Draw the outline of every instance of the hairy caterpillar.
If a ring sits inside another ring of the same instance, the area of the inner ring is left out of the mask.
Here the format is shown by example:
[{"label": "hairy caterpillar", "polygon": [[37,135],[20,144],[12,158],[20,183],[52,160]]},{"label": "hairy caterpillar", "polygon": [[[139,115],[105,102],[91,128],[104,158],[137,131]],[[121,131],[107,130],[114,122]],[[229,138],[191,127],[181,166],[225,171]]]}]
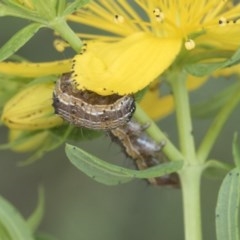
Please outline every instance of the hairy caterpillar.
[{"label": "hairy caterpillar", "polygon": [[[164,145],[164,143],[158,144],[149,138],[144,131],[147,127],[146,125],[142,125],[132,120],[130,120],[135,110],[135,104],[134,97],[130,95],[122,96],[115,94],[108,96],[101,96],[93,92],[85,90],[85,91],[76,90],[74,83],[71,77],[71,73],[65,73],[57,82],[53,94],[53,105],[55,112],[68,122],[78,127],[83,127],[91,129],[96,129],[107,130],[114,141],[121,145],[126,155],[133,159],[138,169],[145,169],[160,164],[164,159],[161,152],[161,149]],[[177,173],[164,176],[148,179],[151,184],[158,185],[163,185],[178,186],[179,184]]]}]

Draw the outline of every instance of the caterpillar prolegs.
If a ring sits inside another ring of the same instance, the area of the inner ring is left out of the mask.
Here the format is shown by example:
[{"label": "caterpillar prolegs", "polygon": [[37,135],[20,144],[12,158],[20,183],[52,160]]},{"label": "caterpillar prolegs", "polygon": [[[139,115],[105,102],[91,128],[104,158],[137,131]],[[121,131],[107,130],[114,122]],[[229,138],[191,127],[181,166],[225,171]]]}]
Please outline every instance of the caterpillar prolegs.
[{"label": "caterpillar prolegs", "polygon": [[[114,94],[107,96],[101,96],[93,92],[87,90],[83,91],[78,90],[70,73],[63,74],[57,82],[53,94],[53,106],[56,113],[68,122],[78,127],[82,127],[99,130],[107,130],[114,141],[121,145],[126,155],[133,159],[138,169],[146,169],[150,167],[155,166],[165,161],[161,148],[164,146],[164,142],[159,144],[149,138],[149,136],[144,132],[147,126],[145,125],[141,125],[135,121],[131,120],[133,114],[135,110],[135,101],[132,95],[121,96]],[[178,176],[176,173],[147,180],[152,184],[159,185],[179,186]]]}]

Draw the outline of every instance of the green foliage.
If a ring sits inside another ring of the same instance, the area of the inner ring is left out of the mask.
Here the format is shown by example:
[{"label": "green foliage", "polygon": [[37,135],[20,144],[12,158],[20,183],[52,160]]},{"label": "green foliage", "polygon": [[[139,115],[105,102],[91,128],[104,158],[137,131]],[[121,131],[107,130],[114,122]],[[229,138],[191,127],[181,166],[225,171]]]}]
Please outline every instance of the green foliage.
[{"label": "green foliage", "polygon": [[[152,138],[158,142],[164,138],[167,143],[163,151],[169,159],[174,161],[165,163],[143,170],[136,170],[124,168],[104,161],[77,147],[67,144],[65,151],[71,163],[78,169],[97,181],[106,185],[115,185],[129,182],[135,179],[145,179],[163,176],[174,172],[178,172],[181,180],[184,198],[188,204],[184,205],[185,216],[189,225],[186,229],[186,239],[192,239],[191,235],[201,240],[201,233],[199,197],[200,186],[199,181],[203,168],[205,175],[212,177],[222,177],[228,173],[223,182],[219,193],[216,211],[217,240],[240,240],[239,231],[240,173],[240,150],[236,134],[233,143],[233,155],[236,168],[230,171],[231,165],[215,160],[207,160],[210,151],[227,119],[239,102],[239,96],[235,93],[239,91],[239,82],[212,96],[212,98],[192,108],[192,115],[200,118],[213,117],[220,112],[215,119],[200,147],[200,157],[196,155],[194,138],[192,132],[192,126],[187,89],[185,88],[186,72],[196,76],[210,76],[213,71],[232,66],[240,62],[240,48],[235,53],[228,51],[216,55],[217,51],[207,52],[205,56],[193,56],[186,51],[179,58],[177,62],[181,67],[184,62],[190,62],[179,71],[180,67],[173,64],[170,70],[166,72],[166,78],[171,78],[170,72],[174,73],[174,79],[170,79],[172,89],[175,100],[179,135],[179,149],[173,144],[148,116],[134,116],[139,122],[146,123],[152,122],[147,131]],[[65,17],[87,4],[91,0],[77,0],[73,1],[59,0],[31,0],[29,6],[18,1],[10,0],[1,0],[0,5],[0,16],[12,16],[25,19],[32,22],[13,35],[0,49],[0,61],[8,59],[25,44],[43,27],[50,28],[66,41],[78,53],[83,43],[68,25]],[[51,236],[44,234],[34,234],[43,217],[44,209],[44,196],[41,189],[39,195],[38,206],[27,221],[17,211],[13,206],[0,196],[0,240],[53,240]],[[31,156],[19,165],[25,165],[30,164],[41,157],[47,152],[54,150],[66,141],[80,141],[100,136],[102,132],[64,125],[63,126],[39,131],[26,131],[11,143],[1,145],[0,149],[11,149],[29,141],[37,134],[43,132],[47,133],[47,138],[34,149]],[[27,83],[34,84],[56,80],[56,76],[33,79],[29,79],[7,76],[1,76],[0,83],[0,110],[6,102],[18,89]],[[148,87],[135,94],[136,101],[141,99]],[[215,55],[225,61],[212,61]],[[192,219],[200,224],[192,228]],[[184,181],[183,179],[191,180],[195,178],[195,186],[189,181]],[[188,55],[193,57],[181,62]],[[198,232],[198,236],[193,235]]]},{"label": "green foliage", "polygon": [[139,171],[137,170],[128,169],[112,164],[106,162],[88,153],[81,149],[71,145],[67,144],[65,149],[67,156],[73,165],[95,180],[101,183],[108,185],[115,185],[125,183],[137,178],[140,179],[152,178],[162,176],[180,170],[183,165],[183,161],[178,161],[160,164],[161,165],[144,170]]},{"label": "green foliage", "polygon": [[216,226],[217,240],[239,240],[240,238],[239,228],[240,224],[239,214],[240,196],[240,172],[239,168],[235,168],[230,172],[227,175],[224,179],[220,189],[217,202],[216,213]]},{"label": "green foliage", "polygon": [[43,190],[41,189],[40,188],[39,195],[38,205],[36,209],[29,219],[29,222],[26,222],[25,220],[17,210],[6,200],[2,197],[0,195],[0,239],[3,240],[34,240],[34,237],[33,232],[35,231],[39,224],[42,218],[44,206],[44,199]]},{"label": "green foliage", "polygon": [[43,25],[36,23],[32,23],[34,24],[31,24],[17,32],[5,45],[0,48],[0,61],[2,61],[6,59],[13,54],[18,50],[31,39],[40,28],[44,26]]},{"label": "green foliage", "polygon": [[33,7],[24,6],[16,1],[10,0],[4,0],[0,5],[0,16],[12,16],[30,20],[35,22],[22,29],[13,36],[0,50],[0,61],[4,60],[13,54],[21,47],[31,39],[32,37],[40,28],[45,27],[50,28],[57,32],[62,36],[62,38],[71,43],[72,43],[72,47],[78,51],[82,45],[81,41],[70,28],[67,24],[65,19],[66,15],[70,14],[83,6],[91,0],[78,0],[74,1],[67,5],[65,0],[44,0],[40,1],[36,0],[32,0]]},{"label": "green foliage", "polygon": [[240,47],[239,49],[225,60],[224,61],[216,62],[199,63],[199,62],[185,65],[185,68],[187,72],[195,76],[201,77],[202,76],[207,76],[211,74],[214,71],[218,69],[220,69],[232,66],[238,64],[240,61]]},{"label": "green foliage", "polygon": [[86,4],[90,2],[92,0],[77,0],[69,4],[66,8],[63,13],[64,16],[68,15],[77,10],[81,8]]},{"label": "green foliage", "polygon": [[40,187],[39,190],[38,202],[36,207],[34,211],[32,212],[31,216],[27,219],[27,223],[29,227],[33,233],[36,231],[40,224],[42,220],[44,212],[45,206],[45,200],[44,191],[42,187]]},{"label": "green foliage", "polygon": [[208,160],[205,165],[204,171],[204,175],[210,178],[223,178],[227,173],[228,172],[232,169],[232,166],[233,165],[222,162],[221,162],[217,160]]},{"label": "green foliage", "polygon": [[234,162],[237,168],[240,169],[240,148],[238,138],[238,134],[236,133],[235,132],[234,136],[232,149]]}]

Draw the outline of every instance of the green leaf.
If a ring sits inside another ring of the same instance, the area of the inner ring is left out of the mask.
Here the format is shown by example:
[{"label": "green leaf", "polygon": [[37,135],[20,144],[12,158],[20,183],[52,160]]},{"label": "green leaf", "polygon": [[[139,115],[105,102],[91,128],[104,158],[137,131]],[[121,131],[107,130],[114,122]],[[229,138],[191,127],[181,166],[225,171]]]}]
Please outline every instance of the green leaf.
[{"label": "green leaf", "polygon": [[86,4],[90,2],[92,0],[75,0],[73,3],[69,4],[65,10],[64,10],[63,14],[64,16],[68,15],[81,8]]},{"label": "green leaf", "polygon": [[60,0],[58,1],[57,2],[56,8],[57,12],[57,16],[62,16],[64,11],[66,7],[66,0]]},{"label": "green leaf", "polygon": [[216,226],[217,240],[240,240],[239,230],[240,226],[239,215],[240,193],[240,170],[236,168],[229,173],[227,175],[224,179],[220,189],[217,202],[216,213]]},{"label": "green leaf", "polygon": [[108,185],[115,185],[128,182],[136,178],[149,178],[162,176],[170,173],[178,171],[182,167],[183,163],[182,161],[178,161],[161,164],[155,167],[150,168],[145,170],[138,171],[138,170],[127,169],[104,161],[88,153],[81,149],[71,145],[67,144],[65,150],[67,156],[73,165],[90,177],[101,183]]},{"label": "green leaf", "polygon": [[209,75],[214,71],[219,68],[223,65],[223,62],[219,62],[215,63],[199,63],[187,64],[185,67],[186,71],[192,75],[199,77],[200,77],[204,76]]},{"label": "green leaf", "polygon": [[43,25],[36,23],[32,23],[34,24],[31,24],[17,32],[7,43],[0,48],[0,61],[2,61],[6,59],[13,54],[18,50],[27,42],[31,39],[34,35],[42,26]]},{"label": "green leaf", "polygon": [[0,195],[0,239],[13,240],[34,240],[34,239],[29,228],[25,221],[15,208],[8,202],[3,198]]},{"label": "green leaf", "polygon": [[222,162],[217,160],[210,160],[205,164],[204,171],[204,175],[210,178],[223,178],[233,167],[232,165],[225,163]]},{"label": "green leaf", "polygon": [[42,187],[39,188],[38,201],[37,206],[34,211],[31,215],[27,220],[28,226],[34,233],[39,226],[41,222],[43,217],[45,204],[44,191]]},{"label": "green leaf", "polygon": [[194,117],[201,118],[210,118],[216,116],[216,115],[221,109],[226,102],[231,98],[233,93],[235,92],[238,87],[239,90],[239,84],[237,81],[237,83],[230,86],[224,89],[223,91],[219,92],[210,98],[203,102],[195,105],[191,107],[191,113]]},{"label": "green leaf", "polygon": [[36,22],[43,23],[47,23],[43,20],[45,19],[40,18],[34,10],[28,8],[14,0],[14,1],[7,0],[9,1],[5,1],[5,5],[0,3],[0,16],[12,16],[16,17],[30,20]]},{"label": "green leaf", "polygon": [[240,47],[233,55],[226,60],[224,61],[212,63],[211,62],[207,63],[195,63],[189,64],[185,66],[186,71],[195,76],[199,76],[198,77],[209,75],[214,71],[218,69],[229,67],[238,64],[240,61]]},{"label": "green leaf", "polygon": [[221,67],[221,68],[228,67],[238,64],[240,61],[240,47],[230,58],[225,61],[224,62],[222,66]]},{"label": "green leaf", "polygon": [[53,20],[56,15],[56,0],[40,0],[42,1],[36,0],[32,0],[34,7],[35,8],[37,12],[40,17],[46,20]]},{"label": "green leaf", "polygon": [[238,134],[236,133],[235,132],[234,137],[232,149],[233,153],[233,157],[235,164],[239,170],[240,168],[240,147],[238,139]]}]

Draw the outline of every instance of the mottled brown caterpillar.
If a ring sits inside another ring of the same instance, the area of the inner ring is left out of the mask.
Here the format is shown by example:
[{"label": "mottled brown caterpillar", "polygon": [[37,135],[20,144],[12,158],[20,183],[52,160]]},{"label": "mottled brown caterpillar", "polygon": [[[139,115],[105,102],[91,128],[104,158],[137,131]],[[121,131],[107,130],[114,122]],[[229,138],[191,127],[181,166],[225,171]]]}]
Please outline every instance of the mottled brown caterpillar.
[{"label": "mottled brown caterpillar", "polygon": [[81,91],[76,89],[74,83],[71,78],[71,73],[65,73],[57,82],[53,94],[53,106],[55,110],[55,113],[59,115],[68,122],[78,127],[83,127],[91,129],[101,130],[106,129],[113,129],[119,126],[123,125],[130,120],[135,110],[135,102],[133,96],[129,95],[121,96],[114,94],[107,96],[101,96],[93,92],[87,90]]},{"label": "mottled brown caterpillar", "polygon": [[[78,127],[82,127],[99,130],[107,130],[112,138],[115,141],[122,146],[126,155],[133,159],[138,169],[146,169],[150,167],[155,166],[163,162],[163,155],[161,149],[164,145],[164,143],[158,144],[149,138],[144,131],[147,127],[146,125],[142,125],[132,120],[130,120],[135,110],[135,101],[133,95],[120,96],[116,94],[108,96],[101,96],[88,90],[82,91],[76,89],[75,84],[71,76],[71,73],[65,73],[57,82],[53,94],[53,105],[56,114],[60,115],[66,121]],[[169,174],[169,175],[148,179],[151,184],[158,185],[163,185],[178,186],[179,183],[177,174]]]},{"label": "mottled brown caterpillar", "polygon": [[[112,139],[120,145],[127,156],[134,160],[134,162],[138,169],[146,169],[157,165],[166,161],[166,159],[163,154],[161,150],[164,146],[166,142],[157,143],[148,136],[144,131],[149,126],[141,125],[137,122],[132,120],[124,125],[115,129],[112,129],[109,133]],[[153,178],[148,179],[149,183],[154,185],[167,186],[179,187],[179,179],[177,173],[173,173],[164,176]]]}]

